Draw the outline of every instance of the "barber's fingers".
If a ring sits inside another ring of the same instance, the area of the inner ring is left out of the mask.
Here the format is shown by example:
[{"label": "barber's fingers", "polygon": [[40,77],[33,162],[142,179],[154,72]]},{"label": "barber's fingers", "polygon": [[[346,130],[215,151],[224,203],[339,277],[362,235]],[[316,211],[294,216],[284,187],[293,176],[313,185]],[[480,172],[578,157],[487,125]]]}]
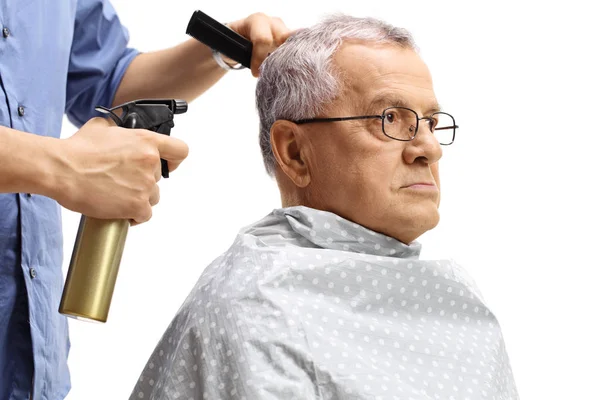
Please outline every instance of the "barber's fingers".
[{"label": "barber's fingers", "polygon": [[281,18],[277,17],[273,17],[271,20],[271,29],[274,40],[274,49],[282,44],[288,39],[291,34],[296,32],[289,29],[285,24]]},{"label": "barber's fingers", "polygon": [[262,13],[255,13],[244,20],[239,26],[239,33],[251,41],[253,45],[253,51],[251,63],[251,69],[253,76],[258,77],[260,66],[267,56],[288,38],[290,31],[285,25],[281,19],[276,17],[270,17]]},{"label": "barber's fingers", "polygon": [[155,206],[159,202],[160,198],[160,189],[158,185],[154,185],[149,198],[149,203],[151,206]]},{"label": "barber's fingers", "polygon": [[160,187],[156,183],[151,190],[149,195],[148,202],[140,205],[136,216],[131,223],[131,226],[139,225],[148,221],[152,218],[152,207],[158,204],[160,200]]},{"label": "barber's fingers", "polygon": [[157,143],[157,148],[161,158],[168,161],[169,171],[174,171],[189,154],[189,148],[187,144],[181,140],[173,137],[159,134],[155,134],[155,139]]},{"label": "barber's fingers", "polygon": [[251,70],[254,77],[258,77],[260,66],[267,56],[286,40],[292,33],[297,32],[289,30],[279,17],[270,17],[262,13],[254,13],[246,18],[229,23],[228,27],[252,42],[253,46],[253,51],[251,63]]},{"label": "barber's fingers", "polygon": [[275,46],[275,39],[273,35],[270,18],[263,14],[256,14],[248,18],[250,25],[248,35],[249,33],[249,39],[253,45],[251,64],[251,69],[253,77],[258,77],[259,73],[259,68],[262,63]]},{"label": "barber's fingers", "polygon": [[156,183],[151,190],[150,195],[146,204],[141,204],[138,210],[137,216],[130,221],[130,226],[135,226],[147,222],[151,219],[153,214],[152,207],[158,204],[160,200],[160,187]]},{"label": "barber's fingers", "polygon": [[150,220],[152,216],[152,207],[148,201],[147,205],[144,205],[138,213],[138,214],[133,220],[131,224],[131,226],[133,226],[141,224],[146,222]]},{"label": "barber's fingers", "polygon": [[156,182],[160,181],[160,180],[162,177],[162,162],[160,163],[158,163],[154,169],[154,178]]}]

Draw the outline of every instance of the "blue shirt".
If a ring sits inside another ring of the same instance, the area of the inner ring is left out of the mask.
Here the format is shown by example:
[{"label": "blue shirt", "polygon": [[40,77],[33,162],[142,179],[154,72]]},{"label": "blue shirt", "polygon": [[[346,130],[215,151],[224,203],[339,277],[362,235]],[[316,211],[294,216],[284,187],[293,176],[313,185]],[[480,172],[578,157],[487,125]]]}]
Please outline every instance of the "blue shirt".
[{"label": "blue shirt", "polygon": [[[59,137],[64,113],[78,127],[97,114],[93,110],[96,105],[110,106],[125,71],[138,52],[128,47],[128,31],[122,26],[109,0],[1,0],[0,5],[0,125],[44,136]],[[64,399],[71,387],[67,362],[69,347],[67,320],[58,311],[63,285],[63,247],[60,206],[52,199],[37,195],[0,193],[0,399],[19,400],[49,400]]]}]

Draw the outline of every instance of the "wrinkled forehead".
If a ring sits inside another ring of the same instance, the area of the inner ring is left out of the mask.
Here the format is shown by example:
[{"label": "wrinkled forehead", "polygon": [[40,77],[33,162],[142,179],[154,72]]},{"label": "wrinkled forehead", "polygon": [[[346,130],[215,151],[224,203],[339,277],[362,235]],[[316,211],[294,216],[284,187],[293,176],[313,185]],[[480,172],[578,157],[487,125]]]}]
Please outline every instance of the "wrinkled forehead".
[{"label": "wrinkled forehead", "polygon": [[432,78],[429,70],[419,55],[412,49],[391,43],[345,42],[336,53],[333,58],[335,68],[339,74],[341,87],[341,92],[337,101],[346,108],[350,107],[362,112],[381,112],[384,108],[393,106],[408,107],[422,114],[440,109],[434,92]]}]

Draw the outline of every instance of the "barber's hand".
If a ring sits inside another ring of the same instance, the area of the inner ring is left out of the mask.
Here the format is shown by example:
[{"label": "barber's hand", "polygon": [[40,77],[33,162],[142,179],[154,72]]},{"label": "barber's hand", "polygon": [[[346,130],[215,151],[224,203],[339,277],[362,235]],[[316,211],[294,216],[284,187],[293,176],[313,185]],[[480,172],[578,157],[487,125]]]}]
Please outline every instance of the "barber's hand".
[{"label": "barber's hand", "polygon": [[91,217],[106,219],[130,219],[134,225],[148,221],[152,215],[152,207],[158,203],[160,195],[157,183],[161,178],[161,158],[168,160],[170,172],[175,170],[188,154],[188,146],[179,139],[142,129],[128,129],[115,126],[109,120],[102,118],[94,118],[87,123],[76,133],[68,139],[60,140],[58,152],[61,159],[60,173],[63,178],[59,186],[60,192],[52,196],[64,207]]},{"label": "barber's hand", "polygon": [[287,40],[287,39],[293,31],[289,30],[280,18],[274,17],[270,17],[262,13],[255,13],[244,19],[228,23],[227,26],[239,34],[252,42],[253,48],[251,63],[251,70],[254,77],[259,77],[259,67],[267,56],[270,53]]}]

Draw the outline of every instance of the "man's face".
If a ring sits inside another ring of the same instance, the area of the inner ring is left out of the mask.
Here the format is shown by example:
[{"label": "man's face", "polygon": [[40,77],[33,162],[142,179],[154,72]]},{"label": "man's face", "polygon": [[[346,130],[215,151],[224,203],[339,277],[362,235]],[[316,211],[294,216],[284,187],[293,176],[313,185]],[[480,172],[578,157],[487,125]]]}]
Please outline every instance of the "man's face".
[{"label": "man's face", "polygon": [[[438,207],[440,199],[438,161],[442,154],[441,146],[426,126],[426,121],[420,121],[418,133],[413,141],[397,141],[383,135],[381,118],[299,125],[306,135],[306,161],[310,174],[310,183],[304,190],[309,206],[330,211],[371,229],[393,237],[405,243],[409,243],[438,224],[439,219]],[[421,117],[430,115],[438,107],[429,70],[419,56],[412,50],[389,44],[381,45],[354,43],[344,43],[334,57],[335,66],[342,72],[344,91],[319,117],[338,117],[368,115],[380,115],[386,107],[403,106],[413,109]]]}]

